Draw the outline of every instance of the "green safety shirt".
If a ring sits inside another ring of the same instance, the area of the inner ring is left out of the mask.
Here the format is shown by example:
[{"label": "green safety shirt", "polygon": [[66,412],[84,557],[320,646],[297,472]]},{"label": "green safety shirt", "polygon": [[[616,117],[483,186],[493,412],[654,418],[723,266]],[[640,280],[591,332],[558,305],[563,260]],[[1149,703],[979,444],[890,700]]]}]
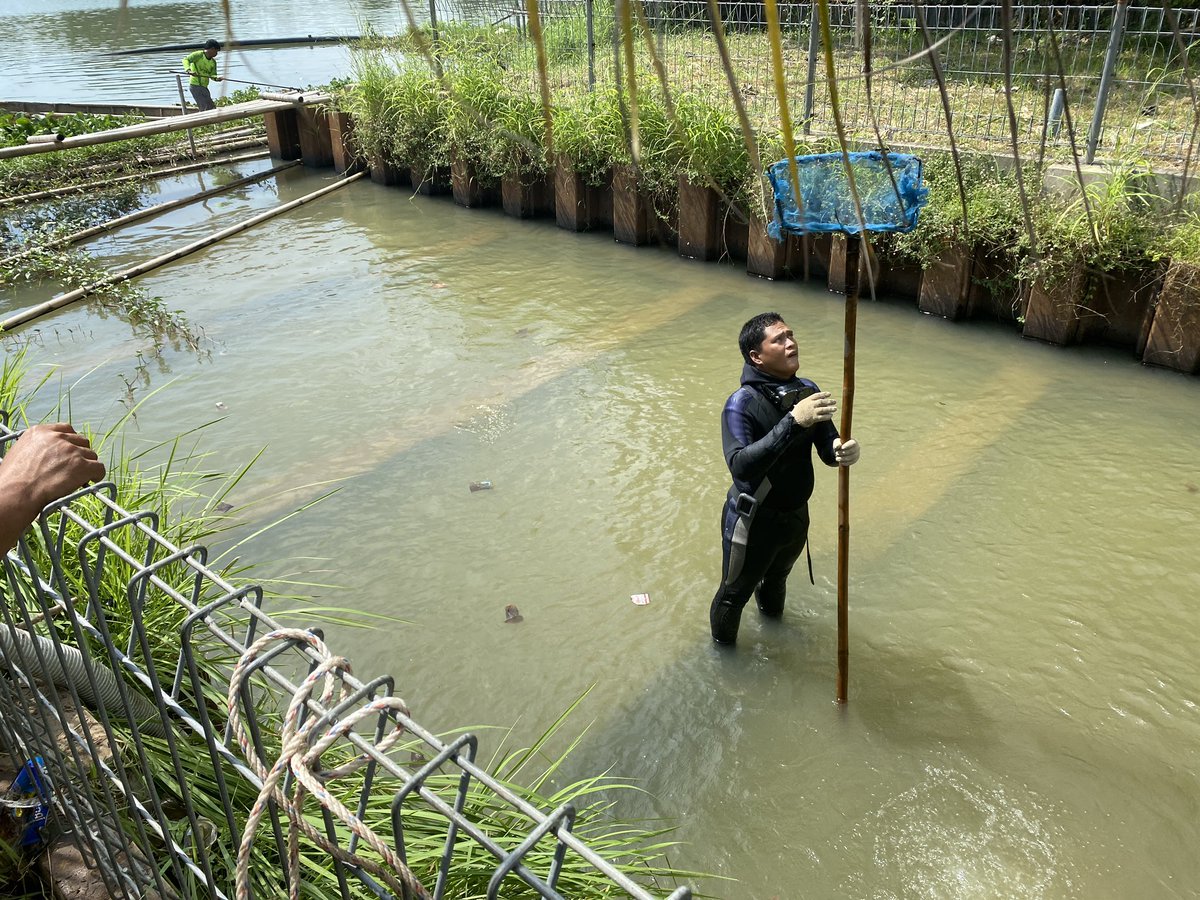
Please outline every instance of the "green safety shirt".
[{"label": "green safety shirt", "polygon": [[217,76],[217,64],[215,58],[210,59],[206,55],[205,50],[201,49],[190,54],[183,59],[183,66],[186,71],[193,74],[188,84],[196,86],[207,86],[210,78]]}]

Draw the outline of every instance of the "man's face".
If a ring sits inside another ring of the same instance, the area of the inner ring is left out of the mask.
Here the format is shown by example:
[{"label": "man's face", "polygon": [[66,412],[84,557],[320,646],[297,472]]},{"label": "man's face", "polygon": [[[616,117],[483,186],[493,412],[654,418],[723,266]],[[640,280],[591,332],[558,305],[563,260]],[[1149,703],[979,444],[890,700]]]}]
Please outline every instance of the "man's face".
[{"label": "man's face", "polygon": [[792,330],[783,322],[777,322],[768,326],[759,349],[750,352],[750,359],[755,366],[768,375],[781,379],[794,377],[798,369],[798,349]]},{"label": "man's face", "polygon": [[205,54],[207,58],[211,59],[215,58],[219,54],[219,50],[214,48],[210,48],[205,50]]}]

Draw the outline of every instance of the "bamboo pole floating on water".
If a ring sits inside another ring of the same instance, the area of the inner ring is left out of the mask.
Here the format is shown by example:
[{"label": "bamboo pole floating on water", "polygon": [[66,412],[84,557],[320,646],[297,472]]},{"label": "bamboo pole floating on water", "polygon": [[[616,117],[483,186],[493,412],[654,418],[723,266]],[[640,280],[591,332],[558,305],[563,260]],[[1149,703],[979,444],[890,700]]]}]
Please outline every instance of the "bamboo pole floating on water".
[{"label": "bamboo pole floating on water", "polygon": [[178,249],[117,273],[112,274],[92,284],[59,295],[43,303],[25,310],[0,322],[0,332],[5,332],[72,303],[102,288],[126,281],[212,245],[224,239],[341,188],[364,177],[368,173],[363,172],[340,179],[334,183],[304,196],[262,213]]},{"label": "bamboo pole floating on water", "polygon": [[303,95],[303,101],[284,102],[265,100],[254,100],[222,107],[211,110],[170,117],[89,134],[72,136],[51,144],[26,144],[0,148],[0,159],[88,146],[187,130],[230,121],[261,116],[265,113],[294,108],[296,102],[307,104],[325,102],[330,99],[329,94],[313,93]]},{"label": "bamboo pole floating on water", "polygon": [[266,178],[303,163],[299,160],[294,160],[283,164],[185,197],[148,207],[129,214],[19,252],[0,260],[0,267],[39,251],[77,243],[91,237],[108,232],[148,217],[172,210]]},{"label": "bamboo pole floating on water", "polygon": [[127,175],[91,182],[5,198],[0,198],[0,207],[38,200],[48,199],[72,193],[82,192],[92,189],[102,189],[111,185],[136,180],[145,180],[209,168],[223,164],[260,159],[270,155],[268,150],[229,157],[217,157],[179,166]]}]

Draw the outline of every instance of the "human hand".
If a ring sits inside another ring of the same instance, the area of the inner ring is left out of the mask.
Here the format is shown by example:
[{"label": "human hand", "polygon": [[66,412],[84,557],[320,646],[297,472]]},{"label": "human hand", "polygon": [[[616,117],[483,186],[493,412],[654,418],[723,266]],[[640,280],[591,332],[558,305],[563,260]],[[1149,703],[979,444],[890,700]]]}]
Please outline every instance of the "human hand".
[{"label": "human hand", "polygon": [[858,461],[860,457],[860,446],[856,440],[852,439],[848,439],[844,442],[839,438],[835,438],[833,445],[835,459],[837,464],[841,466],[848,466],[852,465]]},{"label": "human hand", "polygon": [[33,425],[12,445],[0,464],[0,485],[11,501],[30,508],[34,516],[46,505],[91,482],[101,480],[106,471],[86,437],[79,434],[67,423]]},{"label": "human hand", "polygon": [[796,422],[802,427],[810,427],[818,422],[831,420],[838,410],[836,401],[829,392],[818,392],[813,394],[796,404],[791,410],[791,414]]}]

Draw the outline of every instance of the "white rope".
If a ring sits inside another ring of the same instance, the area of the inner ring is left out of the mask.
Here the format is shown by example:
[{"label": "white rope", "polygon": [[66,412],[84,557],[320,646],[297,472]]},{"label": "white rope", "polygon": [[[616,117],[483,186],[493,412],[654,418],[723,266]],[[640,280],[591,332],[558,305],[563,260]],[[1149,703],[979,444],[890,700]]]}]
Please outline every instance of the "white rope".
[{"label": "white rope", "polygon": [[[334,858],[347,865],[361,868],[382,879],[397,896],[407,891],[419,900],[432,900],[428,892],[394,851],[327,789],[328,784],[367,765],[372,757],[362,754],[331,770],[320,766],[320,756],[351,731],[358,722],[392,710],[409,715],[407,705],[398,697],[378,697],[328,727],[318,738],[314,725],[320,718],[310,715],[301,726],[297,723],[319,681],[324,681],[319,701],[324,708],[346,696],[347,686],[337,673],[351,673],[349,660],[331,654],[321,639],[302,629],[278,629],[263,636],[243,653],[231,676],[228,697],[229,720],[245,757],[263,783],[244,829],[238,854],[236,877],[237,900],[249,900],[249,863],[256,830],[272,799],[286,814],[289,820],[288,849],[289,898],[298,900],[300,888],[299,842],[301,834]],[[284,720],[279,757],[269,771],[260,762],[243,727],[237,698],[254,662],[268,645],[281,641],[306,643],[322,660],[295,691]],[[324,836],[304,819],[303,806],[309,794],[380,856],[384,863],[351,854]],[[392,719],[394,726],[373,748],[379,753],[386,753],[404,733],[404,727]],[[281,778],[289,769],[296,780],[290,800],[279,786]]]}]

